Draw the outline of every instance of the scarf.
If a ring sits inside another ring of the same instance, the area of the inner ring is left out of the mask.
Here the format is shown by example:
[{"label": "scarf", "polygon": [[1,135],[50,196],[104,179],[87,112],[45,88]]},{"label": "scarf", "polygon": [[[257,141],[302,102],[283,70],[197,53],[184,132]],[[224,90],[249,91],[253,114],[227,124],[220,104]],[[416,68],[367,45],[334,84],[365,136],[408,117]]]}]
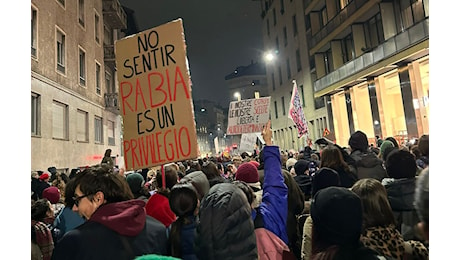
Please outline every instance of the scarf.
[{"label": "scarf", "polygon": [[41,251],[43,256],[43,260],[50,260],[54,248],[54,244],[51,232],[50,230],[44,222],[32,220],[31,224],[35,232],[35,241],[36,243],[39,247]]}]

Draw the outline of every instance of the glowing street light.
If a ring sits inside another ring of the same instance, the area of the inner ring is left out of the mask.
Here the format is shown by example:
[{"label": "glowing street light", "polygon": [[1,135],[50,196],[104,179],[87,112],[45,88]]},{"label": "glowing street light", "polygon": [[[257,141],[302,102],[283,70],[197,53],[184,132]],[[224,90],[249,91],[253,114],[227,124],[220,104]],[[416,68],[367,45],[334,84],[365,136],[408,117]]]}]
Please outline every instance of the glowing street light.
[{"label": "glowing street light", "polygon": [[241,94],[239,92],[235,92],[234,95],[235,99],[236,97],[238,101],[241,101]]},{"label": "glowing street light", "polygon": [[275,51],[276,52],[271,51],[267,51],[264,55],[264,58],[267,63],[269,63],[273,61],[274,61],[274,60],[276,57],[277,52]]}]

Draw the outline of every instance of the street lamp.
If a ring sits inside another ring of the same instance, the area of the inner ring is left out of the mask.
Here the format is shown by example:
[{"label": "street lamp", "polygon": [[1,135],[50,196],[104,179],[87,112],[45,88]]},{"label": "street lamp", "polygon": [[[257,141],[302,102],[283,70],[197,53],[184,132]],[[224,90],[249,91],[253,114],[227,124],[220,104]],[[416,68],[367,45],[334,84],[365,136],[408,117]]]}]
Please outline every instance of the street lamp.
[{"label": "street lamp", "polygon": [[268,51],[264,54],[264,58],[267,63],[271,63],[276,57],[277,51]]},{"label": "street lamp", "polygon": [[241,94],[239,92],[235,92],[234,95],[235,99],[236,97],[238,101],[241,101]]}]

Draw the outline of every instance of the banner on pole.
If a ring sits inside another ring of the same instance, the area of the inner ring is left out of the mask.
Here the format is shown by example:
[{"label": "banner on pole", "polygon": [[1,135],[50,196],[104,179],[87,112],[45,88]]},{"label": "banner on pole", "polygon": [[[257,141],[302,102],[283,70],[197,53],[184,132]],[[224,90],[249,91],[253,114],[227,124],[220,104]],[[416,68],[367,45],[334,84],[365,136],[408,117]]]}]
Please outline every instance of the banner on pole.
[{"label": "banner on pole", "polygon": [[298,131],[298,138],[299,138],[305,134],[309,135],[308,134],[308,127],[302,107],[300,100],[299,93],[298,95],[297,85],[295,80],[293,80],[293,87],[291,99],[290,103],[288,119],[289,117],[295,124]]}]

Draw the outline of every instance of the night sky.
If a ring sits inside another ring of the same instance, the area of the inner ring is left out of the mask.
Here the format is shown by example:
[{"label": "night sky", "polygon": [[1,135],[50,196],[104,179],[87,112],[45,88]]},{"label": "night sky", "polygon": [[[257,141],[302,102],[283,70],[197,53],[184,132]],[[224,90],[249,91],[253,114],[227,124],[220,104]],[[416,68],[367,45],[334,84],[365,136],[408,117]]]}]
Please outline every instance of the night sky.
[{"label": "night sky", "polygon": [[243,0],[119,0],[121,4],[133,10],[139,27],[139,31],[143,31],[179,18],[183,21],[192,86],[192,95],[194,100],[203,99],[216,101],[226,108],[233,98],[228,90],[224,77],[233,72],[236,67],[245,66],[260,59],[263,53],[262,25],[260,1]]}]

